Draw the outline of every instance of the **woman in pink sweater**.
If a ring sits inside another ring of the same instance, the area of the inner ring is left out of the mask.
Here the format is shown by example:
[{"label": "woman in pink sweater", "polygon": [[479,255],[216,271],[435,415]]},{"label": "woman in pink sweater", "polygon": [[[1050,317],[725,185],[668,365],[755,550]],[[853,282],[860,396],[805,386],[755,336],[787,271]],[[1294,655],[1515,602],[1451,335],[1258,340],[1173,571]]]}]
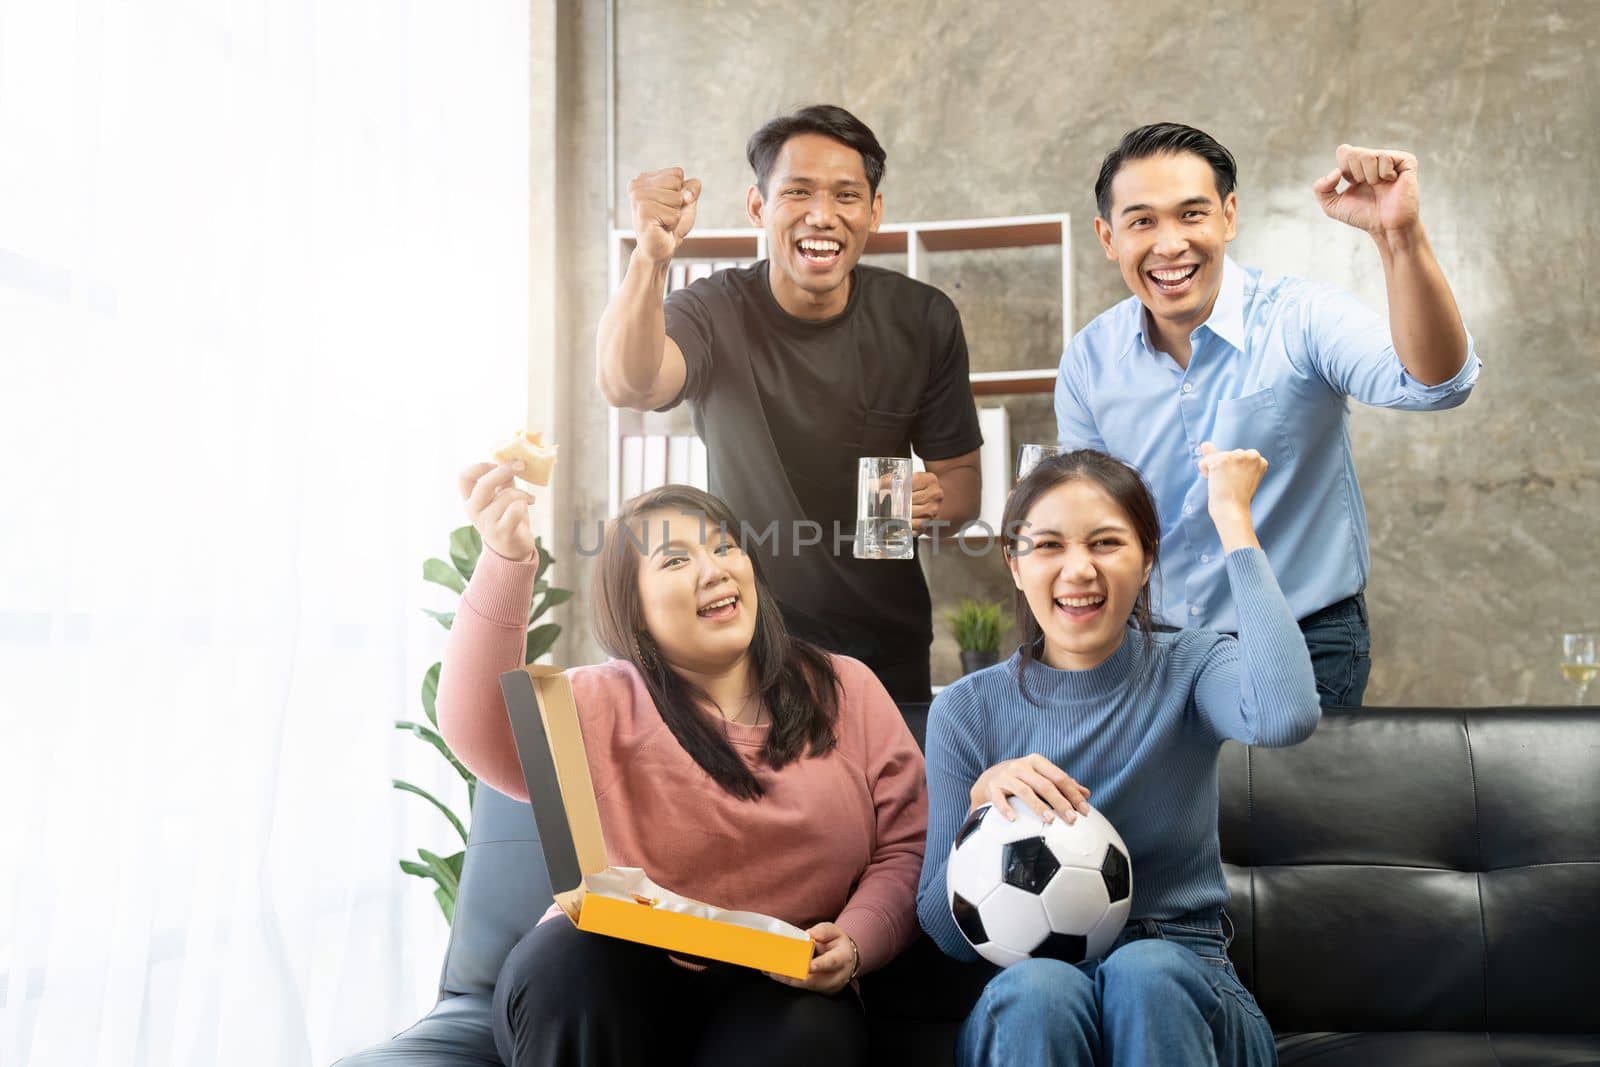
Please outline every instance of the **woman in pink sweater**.
[{"label": "woman in pink sweater", "polygon": [[[578,931],[564,919],[542,921],[519,942],[502,968],[495,991],[494,1036],[507,1066],[658,1063],[858,1064],[866,1054],[866,1028],[858,998],[840,994],[856,976],[886,963],[916,935],[915,895],[927,822],[923,756],[884,687],[863,664],[790,638],[759,568],[733,537],[740,523],[718,499],[690,487],[668,486],[634,498],[608,526],[590,590],[595,635],[612,660],[570,672],[611,864],[644,868],[661,886],[720,907],[765,912],[806,929],[816,944],[810,976],[801,982],[730,965],[686,965],[657,949]],[[445,651],[437,704],[442,732],[459,758],[488,785],[517,799],[527,795],[497,679],[520,664],[537,563],[528,509],[532,499],[512,483],[517,464],[480,464],[462,472],[461,491],[486,548],[461,601]]]}]

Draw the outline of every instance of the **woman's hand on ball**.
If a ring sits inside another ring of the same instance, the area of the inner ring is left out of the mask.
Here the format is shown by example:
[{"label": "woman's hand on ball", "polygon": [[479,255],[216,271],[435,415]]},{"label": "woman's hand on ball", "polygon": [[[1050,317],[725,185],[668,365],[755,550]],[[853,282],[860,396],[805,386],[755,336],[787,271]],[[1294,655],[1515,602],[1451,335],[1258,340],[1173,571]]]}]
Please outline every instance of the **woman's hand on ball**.
[{"label": "woman's hand on ball", "polygon": [[458,485],[468,518],[480,534],[485,545],[501,557],[514,562],[533,562],[537,552],[529,511],[534,497],[515,486],[514,477],[523,466],[520,460],[512,463],[480,463],[464,469],[458,477]]},{"label": "woman's hand on ball", "polygon": [[1058,815],[1069,823],[1074,822],[1079,813],[1087,814],[1089,790],[1041,755],[1035,753],[992,766],[983,773],[970,791],[973,810],[985,803],[992,804],[1007,820],[1015,820],[1017,814],[1007,797],[1015,797],[1048,823]]},{"label": "woman's hand on ball", "polygon": [[836,923],[822,922],[805,931],[814,943],[814,954],[810,963],[810,974],[803,980],[765,971],[769,977],[783,984],[832,995],[844,988],[856,974],[860,960],[859,950],[854,941]]}]

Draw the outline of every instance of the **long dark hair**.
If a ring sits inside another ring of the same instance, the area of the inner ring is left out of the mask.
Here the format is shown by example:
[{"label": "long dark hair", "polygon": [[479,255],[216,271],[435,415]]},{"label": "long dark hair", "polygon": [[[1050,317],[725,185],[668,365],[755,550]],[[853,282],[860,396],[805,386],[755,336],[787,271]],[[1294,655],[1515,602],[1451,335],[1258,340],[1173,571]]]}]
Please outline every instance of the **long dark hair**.
[{"label": "long dark hair", "polygon": [[[592,627],[599,644],[613,657],[626,660],[638,669],[655,704],[672,735],[697,764],[726,791],[742,799],[758,799],[765,790],[722,731],[701,709],[712,702],[702,688],[686,680],[666,663],[658,645],[645,626],[638,579],[642,545],[646,543],[648,528],[640,538],[639,525],[648,512],[666,510],[694,517],[737,538],[741,527],[725,503],[704,491],[686,485],[666,485],[626,501],[619,514],[607,524],[591,598]],[[759,684],[760,699],[772,720],[763,754],[768,765],[776,769],[804,755],[823,755],[835,746],[839,683],[829,658],[819,649],[788,634],[775,597],[765,579],[758,558],[750,557],[758,599],[755,628],[749,650]]]},{"label": "long dark hair", "polygon": [[[1136,597],[1131,618],[1148,644],[1154,627],[1150,607],[1150,581],[1156,573],[1160,540],[1160,524],[1152,494],[1137,470],[1117,459],[1094,449],[1079,449],[1044,459],[1011,491],[1003,517],[1002,536],[1007,561],[1033,548],[1027,533],[1027,516],[1038,501],[1057,487],[1081,479],[1097,484],[1126,514],[1150,565],[1150,572]],[[1044,634],[1023,589],[1015,591],[1014,611],[1020,643],[1017,681],[1024,698],[1036,704],[1027,688],[1025,678],[1026,666],[1033,658]]]}]

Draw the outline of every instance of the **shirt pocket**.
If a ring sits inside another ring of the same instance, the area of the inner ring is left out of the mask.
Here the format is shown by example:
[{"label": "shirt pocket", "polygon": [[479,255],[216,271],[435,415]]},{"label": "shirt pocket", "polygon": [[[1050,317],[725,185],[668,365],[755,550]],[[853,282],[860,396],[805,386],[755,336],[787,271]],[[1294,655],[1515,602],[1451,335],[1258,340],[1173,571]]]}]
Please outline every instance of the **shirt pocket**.
[{"label": "shirt pocket", "polygon": [[892,456],[904,454],[916,413],[888,411],[868,408],[864,412],[860,435],[860,456]]},{"label": "shirt pocket", "polygon": [[1210,440],[1219,450],[1256,449],[1271,463],[1280,463],[1293,459],[1296,453],[1271,386],[1240,397],[1227,399],[1220,403]]}]

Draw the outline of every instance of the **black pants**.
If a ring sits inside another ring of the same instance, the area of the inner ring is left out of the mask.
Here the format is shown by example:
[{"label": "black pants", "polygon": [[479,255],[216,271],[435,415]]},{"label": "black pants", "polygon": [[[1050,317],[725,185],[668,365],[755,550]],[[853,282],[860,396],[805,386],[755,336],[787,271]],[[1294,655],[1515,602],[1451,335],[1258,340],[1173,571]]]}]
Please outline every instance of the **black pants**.
[{"label": "black pants", "polygon": [[909,649],[904,641],[896,642],[888,651],[877,641],[850,640],[827,623],[807,615],[791,604],[784,604],[783,609],[785,623],[790,634],[828,651],[851,656],[863,662],[879,679],[896,703],[926,703],[932,700],[931,687],[930,648],[924,641],[911,641]]},{"label": "black pants", "polygon": [[497,1050],[507,1067],[595,1067],[599,1065],[682,1065],[686,1067],[745,1064],[846,1067],[864,1063],[867,1046],[866,1021],[857,996],[848,988],[832,997],[783,985],[754,970],[719,963],[697,972],[673,963],[664,951],[578,930],[560,917],[540,924],[522,938],[504,963],[494,991],[493,1022]]},{"label": "black pants", "polygon": [[898,703],[925,703],[932,700],[930,657],[924,653],[919,656],[899,661],[863,660],[866,664],[882,682],[892,698]]}]

